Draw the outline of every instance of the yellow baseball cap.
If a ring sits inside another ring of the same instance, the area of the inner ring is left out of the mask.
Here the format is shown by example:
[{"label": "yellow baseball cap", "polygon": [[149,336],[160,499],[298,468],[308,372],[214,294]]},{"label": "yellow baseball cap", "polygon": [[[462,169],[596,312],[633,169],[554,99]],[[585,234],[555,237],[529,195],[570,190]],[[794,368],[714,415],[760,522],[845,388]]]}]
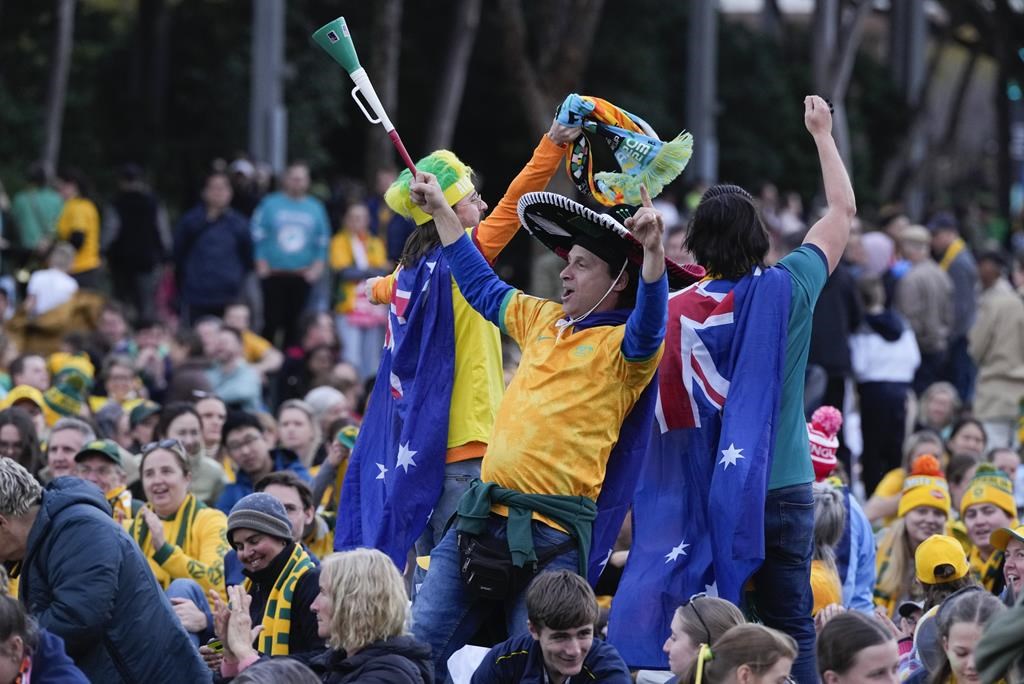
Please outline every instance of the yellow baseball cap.
[{"label": "yellow baseball cap", "polygon": [[1004,528],[1000,528],[992,532],[990,536],[990,541],[993,547],[1000,550],[1005,551],[1010,541],[1015,540],[1024,543],[1024,525],[1020,525],[1014,529]]},{"label": "yellow baseball cap", "polygon": [[0,403],[0,409],[6,409],[12,407],[16,402],[25,400],[33,402],[39,409],[44,409],[44,398],[42,392],[36,388],[28,385],[18,385],[12,389]]},{"label": "yellow baseball cap", "polygon": [[932,535],[918,546],[915,555],[916,576],[919,581],[926,584],[941,584],[951,582],[965,577],[969,571],[969,564],[962,545],[955,538],[944,535]]}]

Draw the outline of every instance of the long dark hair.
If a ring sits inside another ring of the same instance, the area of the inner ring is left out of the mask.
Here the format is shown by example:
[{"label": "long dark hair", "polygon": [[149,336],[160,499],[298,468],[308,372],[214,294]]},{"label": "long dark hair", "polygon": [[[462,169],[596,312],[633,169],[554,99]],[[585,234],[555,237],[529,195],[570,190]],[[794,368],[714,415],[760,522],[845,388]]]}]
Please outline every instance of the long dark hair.
[{"label": "long dark hair", "polygon": [[737,185],[714,185],[705,192],[690,222],[685,246],[695,257],[698,263],[714,276],[729,279],[737,279],[745,275],[754,267],[762,264],[769,248],[768,234],[750,194]]},{"label": "long dark hair", "polygon": [[[1004,605],[993,595],[981,589],[967,590],[962,594],[952,596],[941,605],[936,617],[940,637],[944,639],[948,638],[953,625],[960,623],[974,623],[985,626],[995,614],[1005,609]],[[951,680],[952,669],[948,659],[943,653],[943,664],[932,676],[929,680],[929,684],[942,684]]]},{"label": "long dark hair", "polygon": [[422,258],[441,245],[434,221],[430,220],[422,225],[418,225],[406,240],[399,262],[402,266],[408,268],[413,266]]},{"label": "long dark hair", "polygon": [[825,625],[818,637],[817,644],[817,657],[819,673],[823,680],[826,671],[832,671],[839,675],[846,673],[854,664],[858,654],[865,649],[894,640],[892,635],[888,633],[878,620],[855,611],[850,611],[836,616]]},{"label": "long dark hair", "polygon": [[11,425],[17,428],[22,445],[15,460],[35,477],[43,465],[38,442],[38,437],[31,417],[26,411],[16,407],[11,407],[0,412],[0,426]]}]

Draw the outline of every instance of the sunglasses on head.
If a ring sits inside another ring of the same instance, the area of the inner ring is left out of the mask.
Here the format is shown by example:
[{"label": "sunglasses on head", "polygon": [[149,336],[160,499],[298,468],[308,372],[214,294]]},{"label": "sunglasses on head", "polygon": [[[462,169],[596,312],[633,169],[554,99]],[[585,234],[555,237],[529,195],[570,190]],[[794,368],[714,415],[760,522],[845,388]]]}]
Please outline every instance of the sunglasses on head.
[{"label": "sunglasses on head", "polygon": [[711,644],[711,636],[710,631],[696,605],[697,600],[706,597],[706,593],[702,592],[693,595],[683,604],[683,608],[690,607],[693,611],[704,630],[707,638],[706,643]]},{"label": "sunglasses on head", "polygon": [[140,452],[143,457],[158,449],[170,450],[186,457],[186,452],[184,447],[178,439],[165,439],[163,440],[151,442],[145,445]]}]

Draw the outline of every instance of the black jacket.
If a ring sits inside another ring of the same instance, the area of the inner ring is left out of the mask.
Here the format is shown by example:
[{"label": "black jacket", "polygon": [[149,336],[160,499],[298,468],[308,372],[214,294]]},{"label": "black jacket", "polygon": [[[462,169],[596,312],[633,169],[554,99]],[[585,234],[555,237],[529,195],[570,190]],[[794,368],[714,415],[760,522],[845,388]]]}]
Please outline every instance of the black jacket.
[{"label": "black jacket", "polygon": [[310,658],[298,657],[305,663],[327,684],[434,684],[433,667],[429,647],[409,636],[398,636],[382,641],[375,642],[348,659],[342,651],[329,650]]},{"label": "black jacket", "polygon": [[135,543],[111,517],[111,510],[98,488],[78,478],[64,477],[56,479],[43,493],[40,510],[30,532],[20,575],[20,599],[42,627],[64,639],[67,652],[90,681],[109,683],[150,683],[207,682],[212,678]]}]

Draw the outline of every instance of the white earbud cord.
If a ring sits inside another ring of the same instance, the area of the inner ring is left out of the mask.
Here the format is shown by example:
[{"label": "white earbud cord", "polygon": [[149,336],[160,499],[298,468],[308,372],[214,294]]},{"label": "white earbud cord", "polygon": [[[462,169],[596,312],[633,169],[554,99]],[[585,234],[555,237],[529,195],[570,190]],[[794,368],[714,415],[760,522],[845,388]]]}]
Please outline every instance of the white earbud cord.
[{"label": "white earbud cord", "polygon": [[555,325],[558,330],[556,341],[560,340],[562,333],[568,328],[587,318],[607,297],[612,291],[619,279],[623,274],[628,263],[628,258],[623,264],[618,274],[606,292],[590,310],[577,318],[564,318],[557,321]]}]

